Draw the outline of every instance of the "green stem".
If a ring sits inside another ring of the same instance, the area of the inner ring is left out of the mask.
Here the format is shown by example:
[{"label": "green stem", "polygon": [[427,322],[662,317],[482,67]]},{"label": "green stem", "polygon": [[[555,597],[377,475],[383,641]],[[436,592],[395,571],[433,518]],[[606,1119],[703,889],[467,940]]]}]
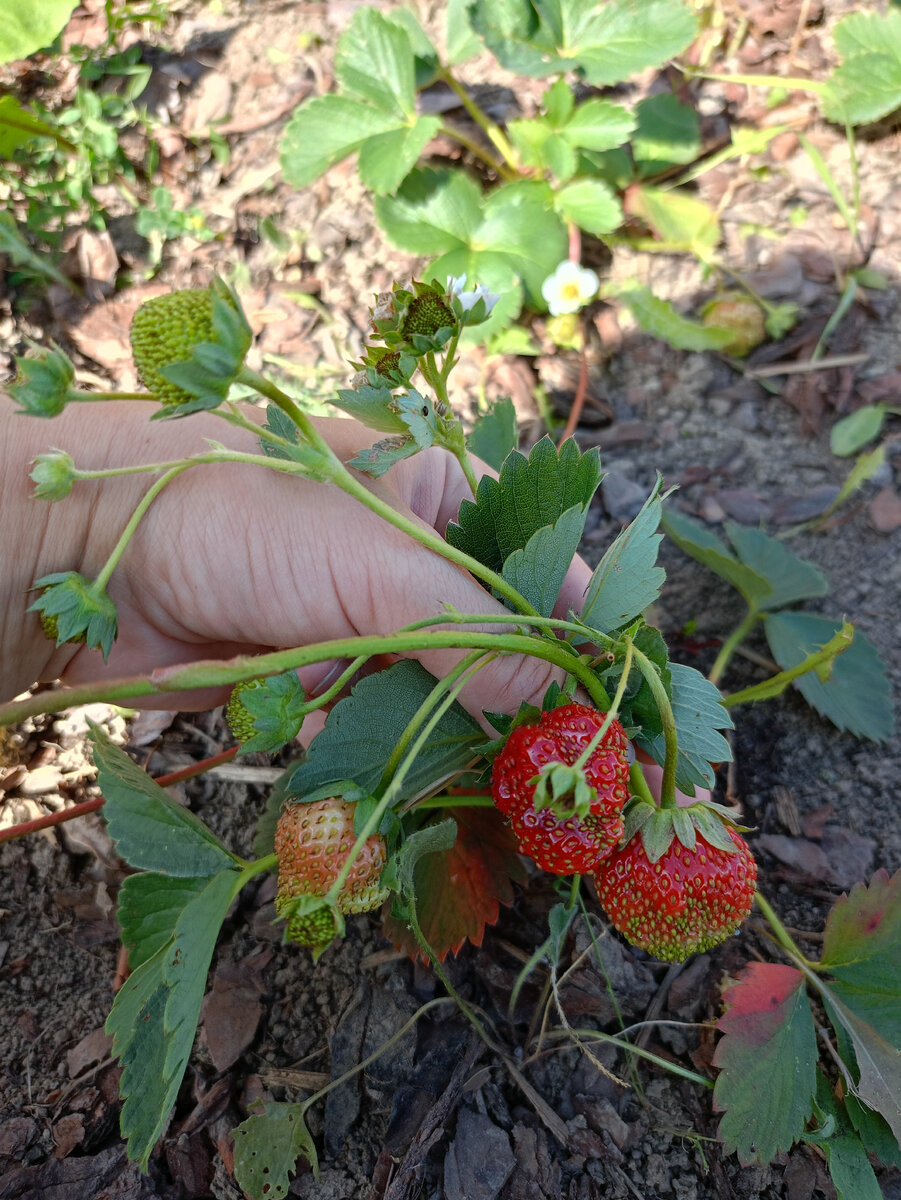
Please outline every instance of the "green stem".
[{"label": "green stem", "polygon": [[129,541],[143,516],[157,496],[169,482],[185,470],[194,465],[194,460],[186,460],[174,466],[153,483],[138,504],[106,562],[94,581],[93,587],[99,590],[104,590]]},{"label": "green stem", "polygon": [[664,808],[673,808],[677,807],[675,782],[678,758],[677,729],[670,699],[654,664],[638,649],[634,648],[633,653],[639,667],[651,690],[661,718],[666,748],[659,807]]},{"label": "green stem", "polygon": [[807,959],[801,952],[790,936],[770,904],[759,891],[755,891],[754,901],[772,929],[776,940],[794,961],[801,964],[809,970],[820,970],[820,964]]},{"label": "green stem", "polygon": [[411,718],[392,751],[375,792],[378,796],[389,785],[410,743],[428,717],[442,691],[451,686],[486,654],[483,650],[475,650],[466,655],[439,683],[442,687],[440,692],[438,684],[431,691]]},{"label": "green stem", "polygon": [[664,1070],[710,1089],[714,1088],[714,1083],[708,1078],[691,1071],[668,1059],[663,1058],[627,1040],[592,1029],[551,1030],[545,1035],[550,1039],[562,1039],[574,1035],[583,1040],[600,1042],[612,1045],[624,1051],[635,1055],[653,1063]]},{"label": "green stem", "polygon": [[[610,647],[616,646],[616,640],[604,634],[589,629],[583,624],[577,621],[507,613],[491,616],[490,621],[493,624],[507,623],[547,630],[559,630],[576,634],[586,641],[590,635],[593,642]],[[463,614],[452,608],[448,608],[442,615],[425,618],[404,627],[396,632],[410,632],[441,624],[485,624],[487,619],[485,614]],[[604,704],[605,709],[609,709],[611,702],[608,697]]]},{"label": "green stem", "polygon": [[[383,817],[395,800],[406,776],[440,719],[456,700],[461,690],[477,668],[473,663],[483,655],[478,654],[467,665],[467,669],[455,672],[456,677],[452,685],[448,687],[449,678],[438,680],[421,708],[427,705],[434,710],[409,747],[406,756],[394,772],[391,780],[381,796],[378,803],[370,814],[354,843],[346,860],[329,890],[328,898],[336,901],[367,839],[377,831]],[[442,697],[439,702],[435,708],[435,701]]]},{"label": "green stem", "polygon": [[470,152],[473,156],[478,158],[507,181],[515,180],[518,176],[505,163],[494,158],[484,150],[482,146],[455,127],[444,122],[441,127],[440,132],[456,140]]},{"label": "green stem", "polygon": [[505,179],[510,180],[519,178],[517,158],[512,146],[497,124],[491,120],[471,97],[465,88],[457,81],[448,68],[440,67],[436,76],[447,84],[460,100],[464,108],[473,120],[482,130],[501,155],[506,165],[500,169]]},{"label": "green stem", "polygon": [[717,686],[737,648],[745,639],[753,629],[760,618],[759,610],[750,607],[748,612],[734,631],[723,643],[708,676],[710,682]]},{"label": "green stem", "polygon": [[637,761],[630,766],[630,790],[631,794],[656,808],[656,802],[651,792],[640,763]]},{"label": "green stem", "polygon": [[309,646],[275,651],[257,656],[241,656],[224,662],[216,659],[157,669],[148,677],[134,676],[86,684],[79,687],[41,692],[23,701],[13,701],[0,705],[0,726],[17,723],[29,716],[58,712],[65,708],[98,700],[114,701],[199,688],[231,686],[238,682],[335,659],[376,656],[382,654],[407,654],[442,649],[480,649],[490,652],[531,656],[543,660],[574,676],[587,691],[598,708],[609,706],[609,698],[601,683],[583,660],[574,656],[564,642],[521,634],[437,630],[433,632],[364,636],[337,639]]},{"label": "green stem", "polygon": [[853,641],[854,627],[845,622],[830,641],[794,667],[779,673],[760,683],[741,690],[721,699],[722,706],[729,708],[745,703],[772,698],[784,691],[788,685],[796,679],[827,664],[850,647]]},{"label": "green stem", "polygon": [[616,719],[627,684],[632,665],[633,651],[633,644],[631,639],[626,639],[626,645],[623,670],[612,702],[600,727],[573,765],[573,769],[582,769],[605,737],[612,723]]},{"label": "green stem", "polygon": [[126,400],[146,401],[158,403],[157,399],[149,392],[138,393],[134,392],[116,391],[100,393],[87,393],[74,391],[69,394],[73,400],[101,401]]}]

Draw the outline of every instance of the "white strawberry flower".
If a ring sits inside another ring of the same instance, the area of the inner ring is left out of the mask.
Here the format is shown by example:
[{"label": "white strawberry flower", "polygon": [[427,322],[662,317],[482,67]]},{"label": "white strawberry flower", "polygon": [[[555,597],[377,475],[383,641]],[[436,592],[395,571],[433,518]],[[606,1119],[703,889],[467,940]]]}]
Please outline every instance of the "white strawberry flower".
[{"label": "white strawberry flower", "polygon": [[595,271],[565,259],[544,282],[541,290],[551,315],[556,316],[578,311],[596,295],[599,287],[599,277]]},{"label": "white strawberry flower", "polygon": [[479,300],[484,301],[487,316],[493,309],[500,298],[498,294],[493,293],[483,285],[479,285],[469,292],[463,292],[468,277],[465,273],[458,277],[449,277],[447,281],[447,296],[452,300],[457,300],[464,314],[470,312]]}]

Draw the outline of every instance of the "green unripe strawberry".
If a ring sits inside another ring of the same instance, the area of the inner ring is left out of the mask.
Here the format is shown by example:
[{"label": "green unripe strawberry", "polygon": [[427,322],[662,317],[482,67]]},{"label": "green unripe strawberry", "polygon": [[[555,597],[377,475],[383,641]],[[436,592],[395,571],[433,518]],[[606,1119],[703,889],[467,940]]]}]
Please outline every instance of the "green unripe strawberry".
[{"label": "green unripe strawberry", "polygon": [[251,740],[256,732],[254,725],[254,717],[243,702],[242,695],[248,691],[258,689],[264,685],[265,681],[262,677],[238,682],[232,690],[225,712],[226,720],[233,737],[242,745]]},{"label": "green unripe strawberry", "polygon": [[746,356],[766,339],[767,333],[765,316],[759,305],[743,294],[730,292],[710,303],[704,310],[702,320],[705,326],[728,330],[732,338],[720,349],[739,358]]},{"label": "green unripe strawberry", "polygon": [[[187,361],[198,344],[217,341],[212,319],[214,297],[210,289],[186,289],[153,298],[141,305],[134,316],[130,334],[133,358],[141,380],[151,393],[164,405],[178,405],[192,401],[194,397],[183,389],[165,379],[160,370],[170,365]],[[223,297],[234,303],[223,288]]]},{"label": "green unripe strawberry", "polygon": [[430,336],[436,334],[440,329],[455,325],[456,319],[451,309],[438,295],[426,294],[411,300],[401,327],[401,333],[408,339],[415,334]]}]

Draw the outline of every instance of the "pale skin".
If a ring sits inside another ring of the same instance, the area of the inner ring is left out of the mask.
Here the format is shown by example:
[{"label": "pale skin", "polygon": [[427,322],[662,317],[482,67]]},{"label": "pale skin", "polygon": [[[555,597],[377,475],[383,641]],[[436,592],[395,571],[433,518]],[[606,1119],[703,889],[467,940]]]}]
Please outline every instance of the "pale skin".
[{"label": "pale skin", "polygon": [[[443,604],[490,618],[505,611],[471,575],[417,543],[335,487],[230,462],[192,468],[166,487],[143,518],[107,588],[119,612],[119,636],[105,665],[99,651],[47,641],[36,614],[27,612],[33,580],[51,572],[75,570],[92,579],[99,571],[150,479],[145,475],[77,482],[69,496],[55,504],[35,498],[28,474],[33,458],[54,446],[66,450],[82,470],[173,460],[207,449],[206,438],[255,454],[260,448],[251,434],[204,413],[175,421],[150,423],[151,405],[140,402],[75,403],[51,421],[24,416],[0,394],[0,510],[7,553],[0,576],[0,699],[10,699],[39,680],[74,685],[147,673],[164,666],[231,657],[357,635],[385,634],[440,612]],[[406,515],[442,534],[470,489],[454,457],[435,448],[398,464],[381,480],[366,484]],[[522,701],[537,703],[559,671],[539,659],[504,656],[481,669],[462,692],[461,701],[480,720],[483,709],[514,712]],[[343,461],[373,441],[373,434],[353,421],[334,419],[315,423]],[[555,616],[579,609],[592,572],[578,557],[565,579]],[[226,701],[228,688],[153,698],[152,705],[188,711],[211,708]],[[451,649],[416,654],[431,673],[442,676],[461,655]],[[328,663],[305,668],[300,675],[309,694],[320,690],[332,671]],[[321,728],[321,714],[312,714],[303,725],[304,741]],[[649,783],[659,786],[659,768],[649,767]]]}]

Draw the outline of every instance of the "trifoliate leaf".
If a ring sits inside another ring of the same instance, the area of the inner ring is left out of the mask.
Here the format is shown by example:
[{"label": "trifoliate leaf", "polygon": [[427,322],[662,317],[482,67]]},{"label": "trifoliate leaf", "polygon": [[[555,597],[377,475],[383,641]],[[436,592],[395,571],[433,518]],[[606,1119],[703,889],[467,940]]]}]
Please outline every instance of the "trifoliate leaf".
[{"label": "trifoliate leaf", "polygon": [[[616,148],[626,142],[636,123],[634,115],[624,107],[602,99],[592,98],[578,105],[561,126],[560,133],[567,143],[576,148],[600,152]],[[569,86],[561,80],[564,88],[569,92]]]},{"label": "trifoliate leaf", "polygon": [[821,982],[819,988],[831,1021],[845,1032],[851,1040],[860,1076],[852,1090],[859,1100],[880,1114],[886,1120],[896,1140],[901,1144],[901,1050],[883,1037],[865,1017],[860,1016],[852,1004],[856,999],[866,1001],[870,993],[855,997],[854,989],[844,988],[841,996],[838,990]]},{"label": "trifoliate leaf", "polygon": [[415,119],[413,123],[372,136],[359,147],[358,168],[361,182],[377,195],[389,195],[394,193],[414,167],[427,144],[437,135],[441,128],[441,119],[435,116],[424,115]]},{"label": "trifoliate leaf", "polygon": [[106,661],[117,635],[117,609],[105,590],[75,571],[51,574],[35,581],[34,589],[42,589],[41,594],[29,607],[29,611],[35,611],[55,625],[57,645],[82,641],[91,649],[100,649]]},{"label": "trifoliate leaf", "polygon": [[533,534],[523,548],[514,551],[504,562],[502,572],[505,579],[543,616],[551,616],[563,582],[580,542],[587,513],[580,503],[568,510],[551,525],[544,526]]},{"label": "trifoliate leaf", "polygon": [[508,557],[525,546],[538,530],[554,523],[576,504],[586,510],[602,478],[599,459],[595,449],[581,455],[574,441],[568,439],[558,451],[549,438],[543,438],[532,449],[528,458],[518,452],[511,453],[504,462],[498,481],[486,476],[479,481],[475,502],[463,500],[457,522],[449,524],[446,536],[451,545],[467,553],[495,571],[501,571]]},{"label": "trifoliate leaf", "polygon": [[817,1046],[813,1018],[802,974],[793,967],[767,963],[751,963],[724,993],[726,1011],[717,1024],[723,1036],[712,1060],[720,1071],[714,1089],[714,1108],[725,1113],[720,1122],[718,1135],[728,1152],[736,1152],[742,1165],[767,1164],[781,1151],[787,1150],[802,1135],[813,1105],[816,1083]]},{"label": "trifoliate leaf", "polygon": [[121,856],[131,865],[140,869],[178,877],[209,876],[238,861],[200,819],[173,799],[143,771],[97,726],[92,726],[90,736],[98,772],[98,784],[105,798],[104,815],[111,835]]},{"label": "trifoliate leaf", "polygon": [[587,590],[580,619],[599,633],[608,633],[639,615],[657,599],[666,576],[664,569],[656,565],[662,534],[657,532],[662,512],[660,493],[662,481],[659,480],[638,515],[618,536],[606,552],[593,574]]},{"label": "trifoliate leaf", "polygon": [[687,554],[707,567],[739,591],[750,607],[757,608],[763,607],[773,593],[773,584],[754,570],[740,562],[724,542],[698,523],[675,511],[669,511],[661,517],[661,524],[667,535]]},{"label": "trifoliate leaf", "polygon": [[[860,1138],[855,1136],[844,1104],[839,1103],[822,1069],[818,1073],[815,1112],[823,1132],[808,1132],[803,1140],[818,1147],[825,1157],[831,1179],[835,1188],[836,1200],[883,1200],[883,1194]],[[854,1096],[846,1096],[845,1101],[854,1100]]]},{"label": "trifoliate leaf", "polygon": [[512,399],[508,397],[502,397],[494,402],[487,410],[479,415],[467,440],[468,449],[495,470],[499,472],[508,454],[516,448],[518,436],[516,414]]},{"label": "trifoliate leaf", "polygon": [[262,1112],[254,1113],[232,1131],[235,1146],[234,1177],[241,1190],[253,1200],[283,1200],[289,1193],[290,1181],[295,1172],[298,1159],[302,1156],[311,1164],[314,1175],[318,1177],[318,1159],[315,1144],[305,1124],[303,1104],[269,1102],[263,1104]]},{"label": "trifoliate leaf", "polygon": [[[351,695],[338,702],[328,715],[324,730],[311,741],[306,760],[292,773],[289,794],[302,797],[327,784],[352,778],[365,792],[372,793],[381,780],[391,754],[410,720],[437,682],[417,661],[405,660],[358,682]],[[413,797],[443,779],[450,778],[473,761],[484,738],[480,726],[459,704],[453,704],[433,730],[404,781],[399,800]]]},{"label": "trifoliate leaf", "polygon": [[[891,738],[894,728],[894,713],[891,689],[884,665],[877,651],[861,632],[855,630],[853,644],[834,660],[830,679],[824,683],[813,672],[802,676],[794,683],[810,705],[839,728],[876,742],[882,742]],[[764,621],[765,632],[774,658],[783,670],[795,667],[817,648],[826,644],[840,627],[841,621],[812,614],[797,612],[767,614]]]},{"label": "trifoliate leaf", "polygon": [[802,600],[828,594],[829,586],[827,579],[817,567],[791,553],[784,544],[759,530],[727,522],[725,530],[740,561],[767,582],[773,590],[760,603],[761,608],[772,610]]}]

